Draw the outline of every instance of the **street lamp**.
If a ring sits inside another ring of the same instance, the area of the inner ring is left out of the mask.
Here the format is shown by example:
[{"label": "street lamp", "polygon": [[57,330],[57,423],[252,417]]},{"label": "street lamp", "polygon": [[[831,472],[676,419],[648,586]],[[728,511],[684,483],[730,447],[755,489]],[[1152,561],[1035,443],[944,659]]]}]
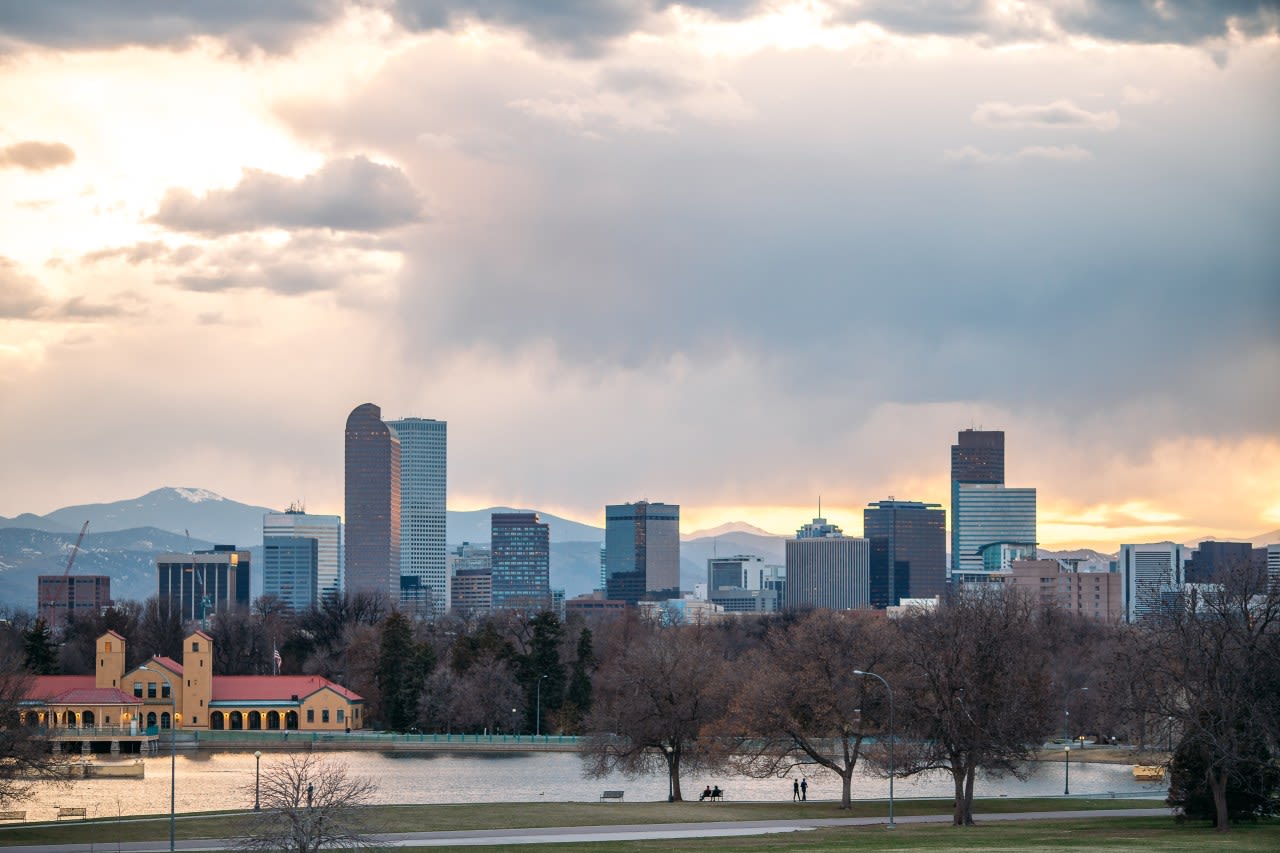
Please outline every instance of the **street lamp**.
[{"label": "street lamp", "polygon": [[542,674],[537,681],[536,702],[535,736],[540,736],[540,723],[541,719],[540,704],[541,682],[549,676]]},{"label": "street lamp", "polygon": [[1069,726],[1069,700],[1074,691],[1087,692],[1089,687],[1076,687],[1078,688],[1069,689],[1064,700],[1064,740],[1068,743],[1064,757],[1064,796],[1070,795],[1069,786],[1069,755],[1070,747],[1069,745],[1071,740]]},{"label": "street lamp", "polygon": [[139,670],[146,671],[157,675],[167,684],[171,707],[170,733],[171,747],[171,775],[169,851],[176,851],[176,813],[175,809],[176,777],[176,725],[177,721],[176,706],[176,695],[172,688],[172,684],[166,675],[143,664],[139,666]]},{"label": "street lamp", "polygon": [[1172,732],[1173,718],[1171,715],[1167,717],[1167,750],[1170,755],[1170,760],[1172,760],[1172,755],[1173,751],[1172,746]]},{"label": "street lamp", "polygon": [[667,757],[669,784],[669,790],[668,803],[674,802],[674,777],[672,763],[672,755],[674,751],[673,747],[664,744],[662,748]]},{"label": "street lamp", "polygon": [[254,755],[255,759],[255,798],[254,811],[260,811],[260,767],[261,751],[255,751]]},{"label": "street lamp", "polygon": [[893,726],[894,722],[893,701],[893,692],[888,682],[881,676],[872,672],[854,670],[852,674],[862,677],[873,677],[880,681],[885,687],[888,693],[889,701],[889,726],[888,730],[889,740],[889,815],[887,828],[895,828],[894,815],[894,777],[895,773],[894,760],[894,741]]}]

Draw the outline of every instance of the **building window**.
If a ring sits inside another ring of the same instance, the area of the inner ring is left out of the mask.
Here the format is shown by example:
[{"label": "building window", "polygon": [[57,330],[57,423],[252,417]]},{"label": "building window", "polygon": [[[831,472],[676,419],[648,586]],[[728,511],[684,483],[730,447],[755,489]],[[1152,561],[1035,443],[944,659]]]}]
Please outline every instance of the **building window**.
[{"label": "building window", "polygon": [[161,687],[161,698],[171,698],[171,684],[168,682],[164,682]]},{"label": "building window", "polygon": [[308,723],[314,723],[314,709],[307,709],[306,715]]},{"label": "building window", "polygon": [[106,641],[104,645],[105,652],[111,653],[112,649],[112,641]]},{"label": "building window", "polygon": [[337,709],[337,722],[341,723],[345,721],[345,713],[344,709]]},{"label": "building window", "polygon": [[193,641],[191,645],[191,652],[199,652],[199,645],[198,641]]},{"label": "building window", "polygon": [[157,696],[157,684],[154,682],[147,682],[147,697],[150,699],[155,699]]},{"label": "building window", "polygon": [[322,723],[330,723],[330,713],[328,708],[322,710]]},{"label": "building window", "polygon": [[135,682],[133,686],[133,690],[135,698],[142,698],[143,694],[143,686],[141,682]]}]

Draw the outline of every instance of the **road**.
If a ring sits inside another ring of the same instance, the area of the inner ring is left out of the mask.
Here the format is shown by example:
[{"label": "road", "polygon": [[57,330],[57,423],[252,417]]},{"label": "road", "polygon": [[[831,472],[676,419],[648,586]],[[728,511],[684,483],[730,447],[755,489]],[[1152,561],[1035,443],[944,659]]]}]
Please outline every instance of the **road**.
[{"label": "road", "polygon": [[[841,818],[622,825],[402,833],[374,836],[374,847],[451,847],[586,842],[625,841],[727,837],[808,831],[822,827],[883,825],[886,819],[880,818]],[[1172,814],[1168,808],[1134,808],[1128,809],[983,814],[976,816],[979,822],[1165,816]],[[105,850],[115,853],[163,853],[169,849],[166,841],[99,844],[20,846],[0,847],[2,853],[101,853]],[[181,852],[234,850],[235,840],[178,840],[176,849]],[[896,817],[897,824],[950,823],[950,814]]]}]

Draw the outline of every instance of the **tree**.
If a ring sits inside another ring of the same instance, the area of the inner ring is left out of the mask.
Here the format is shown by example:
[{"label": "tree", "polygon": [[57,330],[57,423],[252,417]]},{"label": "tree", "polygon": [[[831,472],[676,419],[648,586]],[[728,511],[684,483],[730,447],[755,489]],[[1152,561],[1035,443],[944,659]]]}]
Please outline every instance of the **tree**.
[{"label": "tree", "polygon": [[405,731],[417,721],[418,705],[427,677],[435,663],[434,651],[428,643],[414,643],[413,628],[408,618],[396,609],[383,623],[380,636],[379,653],[375,675],[381,695],[381,717],[387,728],[396,731]]},{"label": "tree", "polygon": [[953,777],[955,796],[953,825],[973,825],[972,806],[976,773],[997,777],[1008,773],[1025,780],[1027,763],[1051,729],[1048,655],[1035,621],[1036,610],[1029,598],[1014,590],[960,591],[947,596],[936,611],[917,611],[899,620],[891,653],[899,658],[888,679],[898,693],[900,726],[906,739],[897,741],[895,750],[900,772],[905,776],[931,769],[946,769]]},{"label": "tree", "polygon": [[[1251,820],[1277,813],[1277,795],[1280,791],[1280,768],[1268,760],[1270,752],[1261,733],[1255,730],[1251,738],[1252,744],[1234,764],[1226,778],[1225,793],[1227,817],[1229,821]],[[1170,788],[1166,803],[1179,810],[1183,818],[1212,821],[1216,828],[1222,818],[1218,813],[1215,794],[1209,783],[1212,751],[1197,733],[1179,742],[1172,757],[1170,768]]]},{"label": "tree", "polygon": [[[1176,768],[1182,776],[1198,768],[1213,799],[1216,831],[1227,832],[1230,827],[1233,791],[1265,796],[1266,790],[1254,790],[1272,767],[1280,731],[1280,590],[1267,588],[1265,580],[1245,564],[1222,573],[1215,584],[1188,587],[1177,605],[1163,607],[1134,627],[1128,659],[1118,665],[1138,679],[1134,711],[1172,722],[1180,737]],[[1196,788],[1194,781],[1184,778],[1179,781],[1188,791]]]},{"label": "tree", "polygon": [[180,660],[182,655],[182,644],[186,635],[179,608],[171,605],[168,599],[163,600],[153,595],[144,602],[138,628],[137,643],[126,646],[130,651],[135,644],[145,659],[155,655]]},{"label": "tree", "polygon": [[539,712],[544,717],[559,710],[563,704],[565,689],[565,671],[560,659],[559,646],[564,634],[563,626],[556,615],[547,610],[538,614],[530,623],[531,631],[528,653],[517,658],[516,662],[521,681],[525,689],[526,724],[530,732],[545,729],[537,716]]},{"label": "tree", "polygon": [[[260,792],[261,810],[248,813],[243,830],[244,837],[237,842],[240,849],[255,851],[289,851],[293,853],[315,853],[323,848],[356,848],[368,845],[370,840],[363,813],[378,788],[371,780],[349,776],[345,764],[310,753],[289,753],[268,764],[262,772]],[[251,794],[255,786],[249,785],[246,793]]]},{"label": "tree", "polygon": [[52,633],[48,625],[43,618],[38,618],[23,635],[24,645],[24,664],[27,671],[37,675],[54,674],[58,671],[57,647],[53,640]]},{"label": "tree", "polygon": [[731,701],[722,727],[732,737],[725,745],[733,752],[729,761],[743,773],[760,777],[785,776],[799,766],[818,764],[842,779],[842,809],[851,808],[851,782],[868,732],[885,733],[887,700],[878,684],[868,686],[866,680],[853,674],[855,669],[873,670],[879,665],[880,647],[867,614],[810,611],[799,623],[777,623],[766,637],[765,646],[748,654],[741,669],[746,675]]},{"label": "tree", "polygon": [[50,753],[43,731],[34,726],[21,724],[19,716],[35,680],[24,667],[24,653],[20,636],[13,632],[0,632],[0,806],[26,798],[31,792],[32,782],[58,779],[58,768],[68,759]]},{"label": "tree", "polygon": [[564,704],[561,715],[561,724],[564,729],[575,734],[580,730],[583,718],[591,711],[593,701],[592,674],[596,667],[591,630],[584,627],[580,631]]},{"label": "tree", "polygon": [[588,734],[581,746],[587,776],[599,777],[617,769],[630,777],[663,768],[668,772],[672,800],[681,801],[681,770],[707,769],[722,759],[701,736],[702,729],[724,712],[723,656],[713,632],[700,626],[673,626],[664,628],[626,624],[622,629],[633,633],[620,655],[600,668],[593,709],[587,720]]}]

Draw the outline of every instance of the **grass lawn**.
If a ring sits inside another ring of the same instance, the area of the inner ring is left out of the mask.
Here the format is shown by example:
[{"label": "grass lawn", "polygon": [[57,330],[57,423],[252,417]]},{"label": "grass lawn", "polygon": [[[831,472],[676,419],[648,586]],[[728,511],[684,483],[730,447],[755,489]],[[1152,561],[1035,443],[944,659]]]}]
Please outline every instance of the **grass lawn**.
[{"label": "grass lawn", "polygon": [[[609,851],[638,850],[844,850],[852,846],[871,851],[918,850],[1049,850],[1072,849],[1153,851],[1218,849],[1247,851],[1280,850],[1280,822],[1235,827],[1225,838],[1200,825],[1177,826],[1171,818],[1128,818],[981,824],[981,813],[1159,807],[1156,800],[1026,799],[999,798],[975,803],[980,826],[962,829],[945,826],[900,826],[892,832],[880,827],[845,827],[761,836],[538,846],[538,850]],[[373,806],[366,812],[374,832],[395,832],[745,820],[804,818],[883,817],[885,803],[857,803],[851,811],[840,811],[833,802],[700,804],[695,803],[524,803],[396,806]],[[106,848],[118,842],[168,839],[168,818],[161,817],[0,827],[0,845],[93,843]],[[239,818],[232,813],[180,816],[177,825],[178,838],[222,838],[238,835]],[[951,805],[944,800],[898,801],[896,815],[949,814]]]}]

